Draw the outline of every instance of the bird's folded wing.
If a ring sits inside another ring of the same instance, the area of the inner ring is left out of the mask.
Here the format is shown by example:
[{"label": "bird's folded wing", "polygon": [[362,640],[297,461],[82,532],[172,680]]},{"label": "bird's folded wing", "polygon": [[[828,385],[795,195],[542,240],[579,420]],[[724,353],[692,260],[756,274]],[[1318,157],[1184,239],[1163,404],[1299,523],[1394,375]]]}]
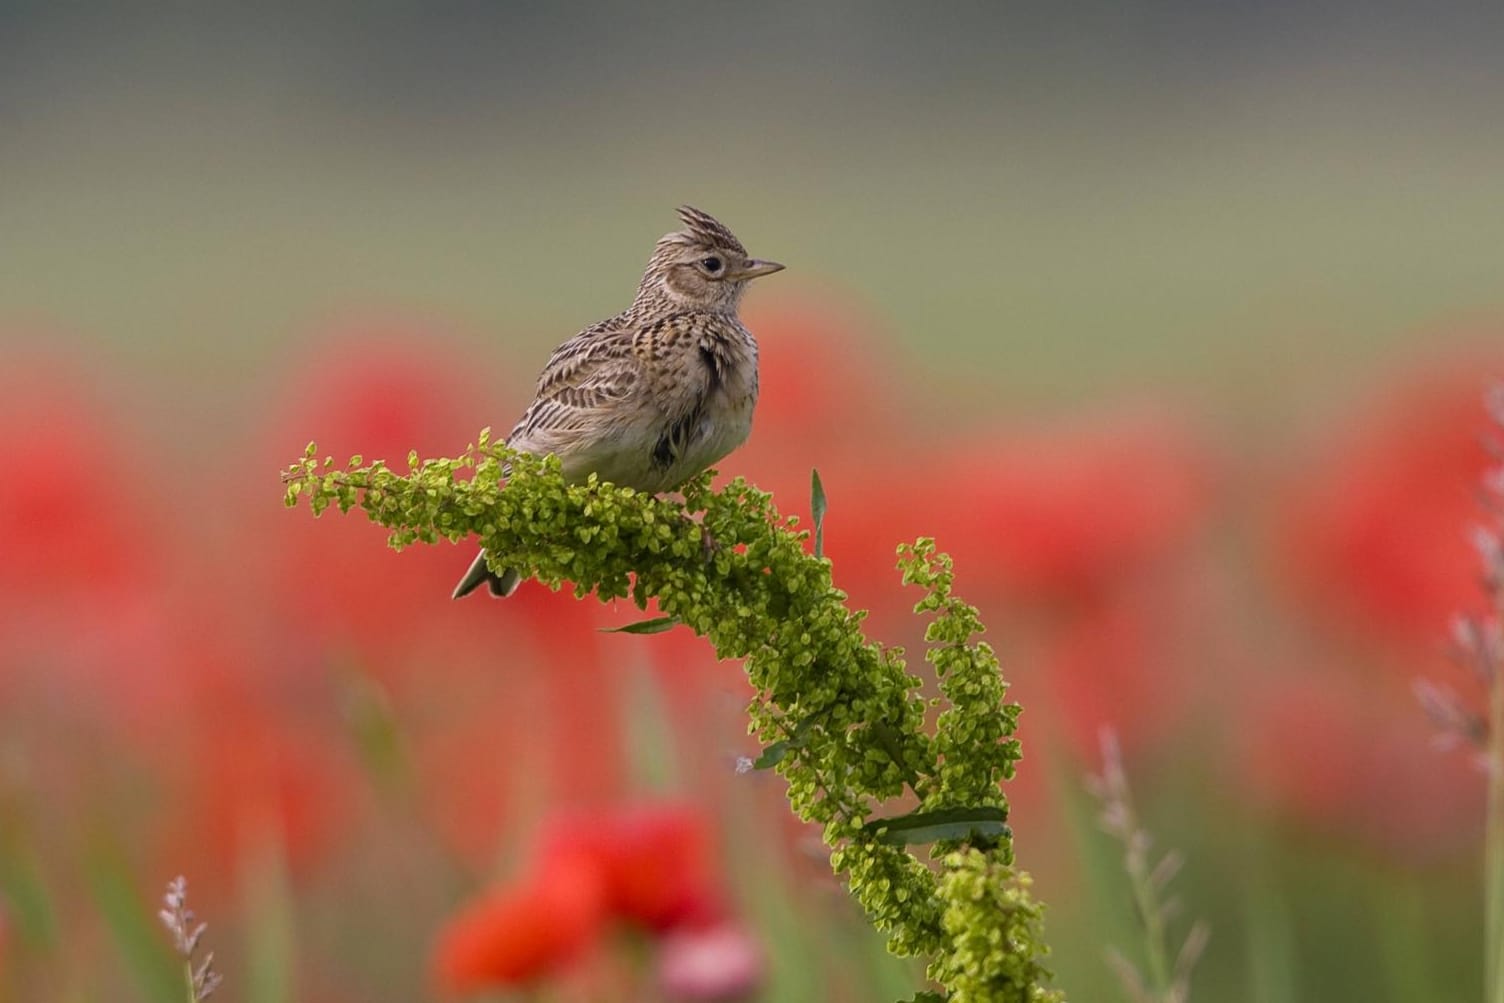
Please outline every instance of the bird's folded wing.
[{"label": "bird's folded wing", "polygon": [[[582,332],[556,348],[539,379],[535,398],[508,439],[517,448],[537,453],[590,451],[595,441],[624,426],[643,426],[643,455],[653,454],[660,463],[672,462],[696,424],[712,379],[698,345],[699,333],[692,316],[672,316],[641,327],[620,316]],[[670,442],[659,442],[667,434]]]},{"label": "bird's folded wing", "polygon": [[586,330],[560,345],[553,353],[538,380],[535,397],[508,438],[516,447],[533,451],[545,441],[587,432],[606,413],[632,399],[640,384],[639,362],[632,352],[631,331],[611,320]]}]

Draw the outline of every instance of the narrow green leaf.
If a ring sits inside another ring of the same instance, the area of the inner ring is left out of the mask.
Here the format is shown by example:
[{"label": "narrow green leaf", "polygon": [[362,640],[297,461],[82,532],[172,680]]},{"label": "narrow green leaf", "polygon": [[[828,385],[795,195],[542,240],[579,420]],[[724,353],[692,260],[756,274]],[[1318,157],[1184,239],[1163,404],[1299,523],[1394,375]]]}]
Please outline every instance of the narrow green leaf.
[{"label": "narrow green leaf", "polygon": [[903,737],[894,727],[885,721],[879,720],[870,724],[869,729],[879,745],[897,767],[911,789],[917,791],[920,781],[918,775],[905,761],[902,754]]},{"label": "narrow green leaf", "polygon": [[29,946],[38,949],[52,948],[57,938],[57,920],[36,853],[18,821],[5,817],[0,823],[0,903]]},{"label": "narrow green leaf", "polygon": [[678,620],[670,615],[637,622],[618,627],[608,628],[600,628],[600,632],[636,634],[640,635],[661,633],[669,630],[678,624]]},{"label": "narrow green leaf", "polygon": [[977,838],[993,839],[1012,834],[1006,823],[1007,813],[1004,809],[990,806],[952,808],[918,812],[894,818],[868,820],[864,827],[875,834],[877,839],[884,844],[898,846],[932,843],[939,840]]},{"label": "narrow green leaf", "polygon": [[176,1002],[184,998],[185,987],[181,965],[167,946],[167,936],[156,916],[157,908],[143,900],[133,882],[130,866],[119,847],[106,837],[91,852],[87,870],[90,889],[96,906],[104,918],[133,979],[145,1000]]},{"label": "narrow green leaf", "polygon": [[947,997],[939,993],[931,991],[923,991],[901,1003],[946,1003]]},{"label": "narrow green leaf", "polygon": [[283,846],[280,838],[269,832],[254,835],[252,848],[240,860],[244,891],[243,910],[248,919],[245,928],[244,956],[245,960],[243,999],[251,1003],[289,1003],[294,997],[293,990],[297,943],[292,896]]},{"label": "narrow green leaf", "polygon": [[791,752],[803,747],[816,721],[816,717],[809,717],[801,721],[789,734],[788,738],[771,743],[765,747],[762,753],[752,764],[752,769],[768,769],[777,765]]},{"label": "narrow green leaf", "polygon": [[395,793],[411,780],[408,751],[388,693],[381,683],[352,667],[348,667],[339,675],[344,715],[361,762],[375,785],[387,793]]},{"label": "narrow green leaf", "polygon": [[778,740],[765,747],[761,754],[752,762],[752,769],[763,770],[772,768],[780,763],[795,746],[793,742],[786,740]]},{"label": "narrow green leaf", "polygon": [[648,668],[649,662],[632,659],[632,664],[625,666],[625,691],[623,698],[627,709],[622,718],[630,789],[639,792],[660,792],[670,794],[683,788],[679,759],[673,746],[674,727],[670,717],[666,698],[657,675]]},{"label": "narrow green leaf", "polygon": [[818,470],[812,468],[811,489],[811,507],[814,526],[814,556],[818,559],[823,558],[823,524],[828,506],[826,497]]}]

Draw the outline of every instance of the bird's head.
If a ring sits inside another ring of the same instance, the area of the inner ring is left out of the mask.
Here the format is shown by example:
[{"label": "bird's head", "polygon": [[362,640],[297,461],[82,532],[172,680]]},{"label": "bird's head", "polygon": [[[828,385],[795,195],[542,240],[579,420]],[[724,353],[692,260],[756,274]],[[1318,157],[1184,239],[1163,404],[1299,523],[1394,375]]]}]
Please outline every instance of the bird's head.
[{"label": "bird's head", "polygon": [[677,210],[685,229],[667,234],[658,241],[638,291],[638,302],[666,301],[672,308],[714,312],[734,312],[749,280],[781,270],[784,266],[776,262],[751,258],[741,243],[729,229],[707,213],[687,205]]}]

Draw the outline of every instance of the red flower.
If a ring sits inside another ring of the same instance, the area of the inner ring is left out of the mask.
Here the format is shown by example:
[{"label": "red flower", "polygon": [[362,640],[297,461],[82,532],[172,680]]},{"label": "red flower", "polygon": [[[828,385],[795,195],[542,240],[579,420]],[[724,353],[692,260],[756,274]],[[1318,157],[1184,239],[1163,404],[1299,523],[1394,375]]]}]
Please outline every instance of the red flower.
[{"label": "red flower", "polygon": [[544,833],[540,850],[542,859],[592,857],[600,868],[607,911],[613,916],[659,933],[688,925],[698,925],[718,918],[721,912],[711,834],[704,816],[691,806],[673,804],[630,807],[613,811],[560,816]]},{"label": "red flower", "polygon": [[609,900],[615,914],[659,932],[712,919],[719,913],[710,830],[703,816],[687,806],[636,807],[612,818],[604,833],[603,845]]},{"label": "red flower", "polygon": [[520,771],[517,765],[525,755],[547,756],[545,752],[529,748],[521,738],[527,715],[518,712],[516,696],[503,697],[490,693],[474,695],[451,684],[442,691],[449,700],[418,712],[419,724],[409,731],[415,747],[421,806],[449,848],[479,871],[493,864],[509,819],[509,807]]},{"label": "red flower", "polygon": [[744,476],[763,490],[773,492],[780,511],[809,519],[810,469],[817,468],[827,477],[835,470],[891,469],[896,441],[905,425],[905,407],[893,369],[875,364],[885,353],[872,351],[877,323],[855,312],[808,303],[774,308],[755,307],[749,311],[748,326],[758,335],[760,396],[749,442],[718,465],[724,474]]},{"label": "red flower", "polygon": [[1106,588],[1176,552],[1205,514],[1209,491],[1208,464],[1183,426],[1165,415],[1129,413],[1037,430],[999,428],[938,450],[930,442],[911,450],[905,463],[864,468],[849,465],[821,471],[831,506],[826,528],[827,552],[835,563],[835,582],[864,607],[912,602],[898,590],[893,555],[895,545],[927,534],[956,559],[958,590],[980,600],[989,591],[1032,604],[1091,601]]},{"label": "red flower", "polygon": [[991,578],[1013,595],[1036,601],[1041,597],[1076,600],[1093,597],[1107,584],[1156,561],[1186,539],[1207,508],[1209,481],[1207,464],[1186,426],[1168,416],[1148,412],[1107,415],[1032,432],[999,431],[958,444],[941,455],[937,468],[923,481],[939,544],[953,553],[968,579]]},{"label": "red flower", "polygon": [[1452,613],[1477,605],[1478,564],[1466,531],[1480,520],[1478,484],[1489,460],[1483,442],[1488,425],[1480,402],[1490,369],[1475,360],[1464,360],[1405,381],[1362,412],[1337,442],[1303,466],[1284,511],[1277,548],[1287,580],[1317,608],[1344,620],[1357,632],[1423,649],[1434,647]]},{"label": "red flower", "polygon": [[[241,489],[257,502],[243,522],[265,545],[246,549],[243,539],[231,542],[239,550],[249,550],[264,593],[283,604],[278,619],[308,630],[328,644],[354,651],[381,667],[401,661],[414,645],[459,612],[448,596],[473,554],[469,548],[415,547],[399,555],[385,545],[385,531],[357,515],[312,520],[305,508],[288,513],[258,475]],[[498,400],[488,400],[459,348],[427,331],[413,330],[400,337],[378,328],[331,341],[313,361],[300,367],[300,385],[289,391],[269,441],[254,450],[270,466],[292,461],[311,438],[340,464],[357,453],[368,463],[380,459],[404,473],[410,449],[427,456],[458,454],[484,424],[504,421],[511,410]]]},{"label": "red flower", "polygon": [[760,395],[753,431],[745,453],[739,453],[725,465],[728,470],[759,469],[768,461],[786,461],[790,446],[798,446],[803,454],[796,463],[806,469],[822,460],[811,449],[827,453],[848,447],[867,448],[901,426],[902,409],[893,405],[900,381],[874,363],[881,355],[871,350],[880,325],[871,318],[810,300],[792,305],[785,298],[777,308],[754,305],[748,312],[748,326],[758,338]]},{"label": "red flower", "polygon": [[200,695],[197,711],[204,724],[196,729],[179,721],[165,730],[188,728],[187,733],[164,743],[179,762],[162,766],[172,800],[160,853],[165,866],[194,871],[200,889],[212,895],[228,891],[245,872],[245,865],[270,848],[281,856],[293,878],[302,878],[321,863],[349,830],[359,781],[352,766],[328,740],[333,723],[327,721],[317,728],[300,726],[284,705],[263,704],[241,683]]},{"label": "red flower", "polygon": [[59,361],[0,356],[0,471],[0,534],[5,556],[0,561],[0,593],[12,607],[19,602],[31,607],[59,596],[72,605],[109,592],[128,592],[154,576],[157,564],[152,529],[139,487],[144,482],[129,427],[102,412],[93,382]]},{"label": "red flower", "polygon": [[1258,690],[1239,701],[1238,718],[1246,723],[1235,758],[1244,778],[1238,785],[1276,811],[1346,842],[1354,839],[1397,860],[1413,862],[1471,848],[1476,842],[1482,816],[1483,778],[1462,757],[1433,749],[1429,722],[1403,687],[1332,675],[1304,673],[1260,681]]},{"label": "red flower", "polygon": [[1163,577],[1136,581],[1089,607],[1068,614],[1050,630],[1041,653],[1019,672],[1024,680],[1015,696],[1032,711],[1040,705],[1029,698],[1037,671],[1047,698],[1044,704],[1082,761],[1090,762],[1097,753],[1101,728],[1112,727],[1130,753],[1166,735],[1183,719],[1191,698],[1192,666],[1219,660],[1215,645],[1193,643],[1205,614],[1190,591]]},{"label": "red flower", "polygon": [[606,919],[622,921],[659,933],[713,923],[720,918],[708,828],[702,816],[688,806],[662,805],[557,815],[545,826],[530,871],[517,883],[497,889],[463,911],[440,932],[433,956],[439,984],[452,992],[467,992],[488,986],[524,984],[557,973],[586,950],[601,934]]},{"label": "red flower", "polygon": [[324,335],[316,352],[298,365],[298,380],[284,391],[273,436],[264,448],[279,450],[276,458],[286,463],[295,458],[309,439],[317,440],[321,450],[340,459],[359,452],[369,460],[384,459],[395,469],[403,470],[410,449],[425,455],[453,455],[486,424],[494,425],[498,437],[506,432],[520,402],[489,388],[500,383],[504,374],[482,381],[481,368],[457,339],[427,322],[374,321],[348,324]]},{"label": "red flower", "polygon": [[587,856],[559,856],[549,859],[539,872],[520,883],[491,891],[450,920],[438,934],[432,957],[436,981],[448,993],[466,993],[496,986],[523,985],[556,973],[585,952],[597,939],[603,922],[601,877],[597,865]]}]

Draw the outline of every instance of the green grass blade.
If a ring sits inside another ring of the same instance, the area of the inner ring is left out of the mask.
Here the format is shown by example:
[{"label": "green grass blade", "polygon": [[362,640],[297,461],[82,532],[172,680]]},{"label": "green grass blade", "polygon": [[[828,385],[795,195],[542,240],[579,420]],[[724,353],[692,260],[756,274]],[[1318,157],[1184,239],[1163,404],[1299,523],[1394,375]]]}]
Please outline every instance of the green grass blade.
[{"label": "green grass blade", "polygon": [[824,543],[823,532],[824,519],[828,509],[827,499],[820,476],[817,469],[812,469],[811,486],[811,507],[814,526],[814,557],[823,558]]},{"label": "green grass blade", "polygon": [[122,851],[109,837],[100,837],[91,850],[86,868],[89,889],[133,980],[144,998],[163,1003],[183,1003],[185,987],[181,962],[173,954],[156,915],[158,908],[143,897],[133,882],[131,868]]}]

